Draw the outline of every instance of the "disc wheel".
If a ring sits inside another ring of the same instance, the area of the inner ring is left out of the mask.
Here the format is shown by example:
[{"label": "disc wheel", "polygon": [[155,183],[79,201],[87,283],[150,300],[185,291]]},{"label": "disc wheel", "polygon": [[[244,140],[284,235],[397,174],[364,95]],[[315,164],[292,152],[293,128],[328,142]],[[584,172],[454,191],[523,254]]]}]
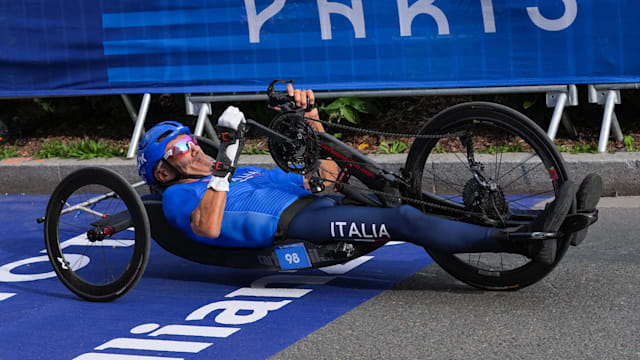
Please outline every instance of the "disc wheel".
[{"label": "disc wheel", "polygon": [[[478,223],[463,215],[450,215],[465,212],[482,213],[485,220],[481,225],[495,227],[504,227],[530,222],[547,204],[554,200],[557,191],[568,178],[560,154],[544,132],[532,121],[522,114],[507,107],[491,103],[468,103],[452,107],[438,114],[421,129],[420,134],[466,133],[467,137],[460,137],[425,139],[417,139],[411,147],[405,168],[411,175],[412,182],[407,195],[420,200],[428,200],[424,193],[431,193],[446,201],[438,205],[455,210],[446,213],[457,220]],[[455,254],[443,253],[427,249],[432,258],[446,271],[458,279],[478,288],[494,290],[508,290],[521,288],[534,283],[548,274],[563,256],[569,244],[567,237],[558,240],[557,256],[553,264],[545,264],[515,252],[491,253],[463,253]],[[466,151],[473,147],[473,159],[482,167],[485,180],[494,184],[492,191],[480,187],[471,170]],[[442,213],[441,208],[420,205],[421,210],[427,213]]]},{"label": "disc wheel", "polygon": [[[47,206],[44,233],[47,252],[51,264],[58,277],[66,287],[79,296],[90,301],[111,301],[127,293],[140,279],[148,262],[150,242],[149,220],[139,195],[120,175],[110,170],[101,168],[83,168],[72,173],[62,180],[53,193]],[[106,236],[96,236],[96,231],[105,230]]]}]

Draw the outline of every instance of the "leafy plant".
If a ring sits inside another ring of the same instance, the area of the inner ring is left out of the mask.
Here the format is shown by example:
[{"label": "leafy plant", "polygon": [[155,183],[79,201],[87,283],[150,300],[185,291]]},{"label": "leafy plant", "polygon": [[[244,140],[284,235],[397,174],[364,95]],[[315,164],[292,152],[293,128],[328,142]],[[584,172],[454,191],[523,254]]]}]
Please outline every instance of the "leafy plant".
[{"label": "leafy plant", "polygon": [[265,150],[260,147],[256,145],[251,144],[246,146],[242,149],[242,154],[249,155],[256,155],[269,154],[269,151]]},{"label": "leafy plant", "polygon": [[631,136],[624,136],[624,141],[625,149],[629,152],[636,152],[640,151],[640,149],[636,148],[635,147],[635,141],[633,137]]},{"label": "leafy plant", "polygon": [[376,111],[375,106],[370,102],[358,97],[343,97],[337,99],[328,105],[319,107],[319,110],[329,114],[329,121],[336,122],[340,122],[344,119],[351,123],[356,124],[360,122],[359,113],[365,113],[367,114]]},{"label": "leafy plant", "polygon": [[525,110],[529,109],[535,105],[537,101],[537,98],[535,97],[533,98],[529,98],[524,100],[522,106],[523,109]]},{"label": "leafy plant", "polygon": [[396,140],[394,140],[394,141],[390,143],[386,141],[382,141],[379,146],[383,153],[388,154],[396,154],[401,153],[407,150],[408,148],[408,144],[402,141]]},{"label": "leafy plant", "polygon": [[574,154],[583,153],[594,153],[594,154],[598,152],[597,145],[588,145],[574,144],[571,149],[562,145],[558,146],[557,147],[560,152],[570,153]]},{"label": "leafy plant", "polygon": [[120,148],[92,140],[85,140],[78,142],[68,144],[64,142],[53,141],[49,142],[44,142],[41,149],[36,156],[36,158],[50,158],[54,157],[63,158],[77,158],[83,160],[85,159],[100,158],[121,157],[126,155],[126,151]]},{"label": "leafy plant", "polygon": [[7,147],[9,148],[1,149],[0,152],[0,160],[3,160],[7,158],[17,157],[19,155],[14,147]]},{"label": "leafy plant", "polygon": [[43,110],[46,112],[53,113],[55,112],[55,108],[51,102],[51,101],[38,98],[34,98],[33,101],[38,104],[41,108]]},{"label": "leafy plant", "polygon": [[492,154],[510,152],[524,152],[524,147],[522,143],[516,143],[518,144],[509,145],[511,144],[506,144],[498,146],[490,145],[488,149],[484,150],[476,151],[479,153],[485,153]]}]

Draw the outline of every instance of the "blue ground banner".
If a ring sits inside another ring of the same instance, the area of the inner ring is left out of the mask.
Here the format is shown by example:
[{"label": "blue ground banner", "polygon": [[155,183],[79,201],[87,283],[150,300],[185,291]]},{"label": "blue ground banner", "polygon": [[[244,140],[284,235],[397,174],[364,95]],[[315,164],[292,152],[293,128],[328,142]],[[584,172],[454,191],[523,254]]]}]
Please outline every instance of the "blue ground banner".
[{"label": "blue ground banner", "polygon": [[[408,243],[391,243],[367,255],[343,264],[319,269],[279,272],[225,268],[192,263],[168,253],[154,243],[151,250],[151,258],[142,279],[131,292],[111,303],[92,303],[76,297],[58,280],[48,261],[43,238],[43,226],[34,220],[44,214],[48,199],[47,195],[0,195],[0,360],[42,359],[93,360],[266,359],[394,285],[432,262],[424,249]],[[83,253],[93,261],[100,261],[99,254]]]},{"label": "blue ground banner", "polygon": [[78,0],[19,0],[0,2],[0,97],[155,92],[222,92],[263,91],[272,78],[295,79],[300,86],[318,89],[379,89],[629,82],[640,82],[640,49],[637,44],[640,33],[636,18],[640,11],[640,2],[633,0],[532,0],[510,1],[478,0],[398,0],[394,1],[330,0],[103,0],[89,2]]}]

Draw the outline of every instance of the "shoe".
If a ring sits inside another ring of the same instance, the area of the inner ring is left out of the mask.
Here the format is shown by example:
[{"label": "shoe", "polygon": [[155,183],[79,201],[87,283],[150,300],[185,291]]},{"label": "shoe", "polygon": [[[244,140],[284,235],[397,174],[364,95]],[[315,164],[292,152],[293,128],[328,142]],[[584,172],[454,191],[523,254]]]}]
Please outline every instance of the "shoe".
[{"label": "shoe", "polygon": [[[576,194],[576,202],[577,210],[593,210],[595,209],[604,190],[602,178],[596,174],[589,174],[583,180]],[[573,234],[571,241],[571,245],[576,246],[580,245],[587,235],[588,227]]]},{"label": "shoe", "polygon": [[555,262],[557,251],[557,239],[552,239],[542,240],[538,242],[532,241],[523,242],[519,241],[516,242],[508,240],[508,233],[513,232],[558,232],[571,208],[574,198],[574,183],[571,181],[566,181],[561,187],[554,201],[547,205],[540,215],[539,215],[529,224],[523,225],[513,229],[498,232],[494,237],[503,244],[510,250],[522,254],[539,262],[550,265]]}]

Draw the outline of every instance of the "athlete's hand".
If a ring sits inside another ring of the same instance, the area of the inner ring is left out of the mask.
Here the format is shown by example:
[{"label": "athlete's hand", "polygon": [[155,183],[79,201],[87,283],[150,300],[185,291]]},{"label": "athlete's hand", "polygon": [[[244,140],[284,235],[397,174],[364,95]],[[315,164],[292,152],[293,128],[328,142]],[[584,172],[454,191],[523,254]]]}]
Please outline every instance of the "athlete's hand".
[{"label": "athlete's hand", "polygon": [[[292,84],[288,83],[286,87],[289,96],[293,97],[295,103],[297,107],[306,109],[315,105],[315,96],[312,90],[308,89],[294,89]],[[318,114],[317,110],[314,106],[310,111],[306,112],[305,116],[311,117]]]},{"label": "athlete's hand", "polygon": [[218,120],[218,126],[230,128],[234,130],[238,130],[239,125],[242,123],[247,123],[243,113],[236,107],[230,105],[221,115]]},{"label": "athlete's hand", "polygon": [[301,89],[294,89],[292,84],[288,83],[286,87],[287,88],[287,92],[289,96],[293,97],[294,100],[297,107],[302,108],[307,108],[307,106],[315,104],[315,97],[313,91],[308,89],[307,90]]},{"label": "athlete's hand", "polygon": [[243,130],[239,130],[240,125],[246,123],[244,115],[237,107],[229,106],[218,119],[218,128],[221,141],[216,161],[212,170],[213,176],[209,183],[208,187],[218,191],[229,191],[229,182],[236,166],[244,143],[244,134]]}]

